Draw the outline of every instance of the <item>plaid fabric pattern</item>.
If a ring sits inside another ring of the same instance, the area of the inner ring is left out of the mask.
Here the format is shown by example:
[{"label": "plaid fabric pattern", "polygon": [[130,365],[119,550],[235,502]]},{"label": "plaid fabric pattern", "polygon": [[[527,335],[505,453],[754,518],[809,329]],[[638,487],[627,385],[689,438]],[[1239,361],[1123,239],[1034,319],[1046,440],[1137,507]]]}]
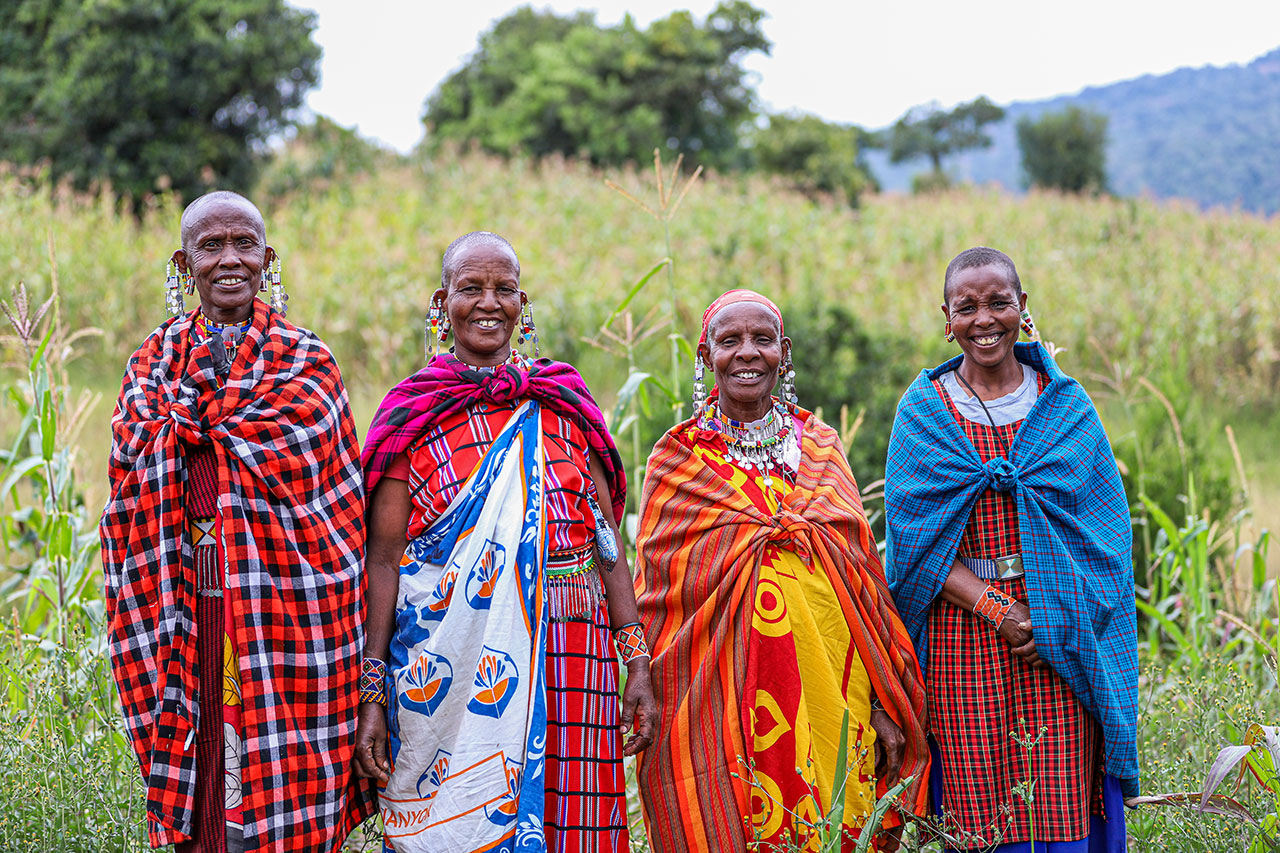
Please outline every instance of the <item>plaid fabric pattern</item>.
[{"label": "plaid fabric pattern", "polygon": [[[1021,553],[1021,541],[1017,519],[1017,501],[1012,493],[989,488],[979,495],[973,513],[958,547],[958,554],[962,556],[992,559]],[[999,457],[1005,457],[1013,444],[1022,421],[995,427],[988,423],[971,421],[961,415],[939,378],[932,382],[948,410],[977,452],[983,463]],[[1037,372],[1038,390],[1041,394],[1049,381],[1047,374]],[[985,519],[985,524],[977,524],[978,517]]]},{"label": "plaid fabric pattern", "polygon": [[[909,638],[893,607],[855,481],[835,431],[808,412],[796,412],[803,422],[800,466],[794,488],[774,514],[761,509],[742,490],[716,472],[699,451],[700,441],[711,440],[692,418],[670,429],[657,444],[647,466],[637,544],[638,606],[653,653],[653,680],[660,715],[656,740],[643,754],[638,775],[650,840],[654,851],[746,850],[743,816],[751,814],[749,786],[730,775],[738,772],[737,757],[747,755],[740,704],[747,688],[747,654],[762,559],[771,546],[791,551],[830,578],[833,595],[829,605],[847,625],[876,696],[903,731],[906,743],[901,774],[921,777],[931,761],[925,739],[925,691]],[[921,783],[903,796],[904,807],[923,812],[927,790]]]},{"label": "plaid fabric pattern", "polygon": [[451,355],[444,354],[435,356],[428,365],[395,386],[381,402],[367,436],[363,456],[366,489],[370,495],[394,458],[408,449],[409,445],[450,414],[466,411],[479,402],[504,404],[530,398],[576,425],[602,463],[609,481],[615,518],[623,518],[626,494],[625,468],[601,412],[575,367],[548,359],[536,360],[527,370],[512,364],[499,365],[493,372],[472,370]]},{"label": "plaid fabric pattern", "polygon": [[[927,685],[933,735],[941,751],[942,804],[949,825],[972,835],[968,848],[986,849],[998,836],[1002,843],[1024,842],[1031,838],[1028,807],[1011,789],[1027,777],[1026,752],[1009,734],[1035,739],[1043,726],[1047,731],[1031,753],[1031,779],[1035,779],[1035,826],[1037,843],[1083,839],[1089,835],[1091,809],[1100,797],[1102,734],[1097,724],[1053,669],[1033,669],[1014,654],[996,630],[966,610],[939,598],[928,617],[931,657]],[[990,582],[1010,597],[1025,601],[1025,578]],[[1014,819],[1006,830],[1006,813]]]},{"label": "plaid fabric pattern", "polygon": [[1136,795],[1139,785],[1136,742],[1137,690],[1137,645],[1129,512],[1115,460],[1094,406],[1078,382],[1064,374],[1040,344],[1017,343],[1014,351],[1019,360],[1046,374],[1050,380],[1018,430],[1009,457],[983,461],[933,387],[933,380],[960,364],[959,356],[919,376],[900,401],[891,439],[886,474],[887,575],[901,616],[915,643],[922,666],[929,670],[927,616],[951,567],[979,496],[990,487],[1015,494],[1029,605],[1040,654],[1065,681],[1089,713],[1101,723],[1105,735],[1106,769],[1120,780],[1126,796]]},{"label": "plaid fabric pattern", "polygon": [[330,851],[372,808],[372,787],[350,777],[361,647],[363,504],[355,435],[340,374],[327,348],[311,333],[295,327],[257,301],[254,319],[223,386],[218,381],[208,343],[191,341],[192,314],[166,322],[129,360],[112,424],[111,493],[100,526],[112,663],[128,732],[145,780],[150,841],[155,846],[183,841],[192,833],[197,751],[191,749],[199,724],[194,577],[185,570],[191,546],[183,534],[185,465],[181,444],[211,444],[217,457],[222,530],[231,583],[224,600],[242,631],[238,637],[243,691],[245,833],[253,850]]},{"label": "plaid fabric pattern", "polygon": [[630,850],[619,710],[618,662],[610,642],[607,611],[602,604],[584,621],[552,623],[548,632],[546,681],[548,718],[547,722],[546,797],[545,822],[548,853],[625,853]]}]

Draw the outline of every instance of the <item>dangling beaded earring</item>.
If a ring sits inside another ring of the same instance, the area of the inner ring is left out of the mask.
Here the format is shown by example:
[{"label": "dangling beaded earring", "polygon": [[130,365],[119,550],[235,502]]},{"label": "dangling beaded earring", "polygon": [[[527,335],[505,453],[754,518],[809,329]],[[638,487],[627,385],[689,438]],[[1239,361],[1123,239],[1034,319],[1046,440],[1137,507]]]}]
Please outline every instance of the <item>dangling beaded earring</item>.
[{"label": "dangling beaded earring", "polygon": [[172,317],[180,317],[185,313],[183,295],[183,276],[175,263],[171,259],[166,266],[166,279],[165,300],[166,308]]},{"label": "dangling beaded earring", "polygon": [[1021,313],[1020,318],[1020,326],[1030,339],[1034,341],[1040,340],[1039,333],[1035,325],[1031,314],[1029,310],[1024,308]]},{"label": "dangling beaded earring", "polygon": [[700,416],[707,402],[708,394],[704,380],[705,365],[701,358],[695,355],[695,365],[692,396],[692,412],[695,417]]},{"label": "dangling beaded earring", "polygon": [[795,372],[791,356],[790,348],[788,348],[781,366],[781,379],[780,396],[781,402],[790,407],[796,407],[798,400],[794,385]]},{"label": "dangling beaded earring", "polygon": [[270,283],[270,306],[276,311],[283,316],[287,314],[287,302],[289,298],[281,281],[281,262],[277,256],[264,272],[264,284]]},{"label": "dangling beaded earring", "polygon": [[[521,308],[520,331],[518,338],[518,347],[526,360],[536,360],[539,356],[539,343],[530,303],[526,298]],[[533,354],[531,359],[528,352],[530,341]]]},{"label": "dangling beaded earring", "polygon": [[430,306],[425,319],[425,355],[428,362],[439,352],[443,349],[451,330],[451,325],[441,302],[433,301]]},{"label": "dangling beaded earring", "polygon": [[944,332],[944,339],[949,343],[955,341],[955,338],[949,318],[946,322]]}]

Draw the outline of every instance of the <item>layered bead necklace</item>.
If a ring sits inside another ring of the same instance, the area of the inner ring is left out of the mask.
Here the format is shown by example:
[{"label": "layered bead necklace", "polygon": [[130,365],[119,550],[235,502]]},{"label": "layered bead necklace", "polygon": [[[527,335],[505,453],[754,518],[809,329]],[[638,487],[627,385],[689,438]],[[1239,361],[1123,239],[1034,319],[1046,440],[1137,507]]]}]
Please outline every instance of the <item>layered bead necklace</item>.
[{"label": "layered bead necklace", "polygon": [[770,472],[775,469],[785,472],[787,443],[792,427],[792,419],[785,405],[775,400],[771,408],[764,418],[750,422],[735,421],[723,415],[717,405],[708,406],[704,411],[701,428],[717,431],[724,440],[726,447],[726,457],[748,471],[757,470],[765,477],[766,486],[771,485]]}]

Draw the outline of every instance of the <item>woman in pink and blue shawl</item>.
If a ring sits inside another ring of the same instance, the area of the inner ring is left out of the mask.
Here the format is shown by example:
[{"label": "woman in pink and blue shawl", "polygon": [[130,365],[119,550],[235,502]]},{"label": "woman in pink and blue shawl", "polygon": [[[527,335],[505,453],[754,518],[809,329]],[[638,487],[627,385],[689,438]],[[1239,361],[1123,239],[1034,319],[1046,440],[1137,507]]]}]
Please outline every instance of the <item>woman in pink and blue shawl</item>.
[{"label": "woman in pink and blue shawl", "polygon": [[[1036,336],[1016,268],[1007,254],[981,246],[958,254],[944,274],[946,338],[959,344],[962,354],[919,376],[899,402],[886,469],[887,578],[926,677],[933,747],[937,753],[930,787],[952,850],[993,849],[1001,853],[1074,853],[1119,853],[1125,849],[1123,797],[1137,795],[1139,784],[1136,743],[1137,655],[1131,522],[1114,455],[1095,408],[1080,383],[1063,372]],[[1017,342],[1020,327],[1034,338],[1032,343]]]},{"label": "woman in pink and blue shawl", "polygon": [[[369,505],[368,616],[355,753],[360,773],[377,779],[387,846],[401,853],[524,851],[532,853],[625,853],[629,843],[623,759],[651,743],[656,716],[645,645],[629,570],[616,538],[627,491],[622,463],[602,415],[575,368],[537,356],[536,334],[516,255],[509,243],[491,232],[473,232],[454,241],[443,257],[441,287],[433,296],[427,327],[429,348],[453,344],[391,390],[376,413],[363,454]],[[629,672],[620,702],[618,657]],[[518,327],[519,341],[534,357],[510,346]]]}]

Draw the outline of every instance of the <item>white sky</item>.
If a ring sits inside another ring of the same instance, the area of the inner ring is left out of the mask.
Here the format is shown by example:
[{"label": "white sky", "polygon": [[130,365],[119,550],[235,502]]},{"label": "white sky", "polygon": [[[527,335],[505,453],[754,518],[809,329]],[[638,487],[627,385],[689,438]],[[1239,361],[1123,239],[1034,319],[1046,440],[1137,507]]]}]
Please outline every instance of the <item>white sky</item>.
[{"label": "white sky", "polygon": [[[768,11],[763,30],[773,44],[772,56],[752,56],[745,65],[758,75],[758,92],[769,110],[805,110],[827,119],[876,127],[888,124],[912,106],[934,100],[949,105],[984,94],[999,103],[1073,93],[1082,88],[1193,65],[1244,63],[1280,45],[1280,0],[932,0],[884,0],[849,2],[810,0],[756,0],[755,5]],[[480,33],[519,4],[508,0],[418,0],[290,0],[319,14],[315,39],[324,49],[321,84],[307,100],[311,109],[405,152],[422,138],[420,117],[425,97],[474,50]],[[641,26],[676,9],[690,9],[700,21],[715,5],[715,0],[601,2],[554,0],[532,4],[564,13],[581,8],[596,9],[599,23],[616,23],[629,10]]]}]

